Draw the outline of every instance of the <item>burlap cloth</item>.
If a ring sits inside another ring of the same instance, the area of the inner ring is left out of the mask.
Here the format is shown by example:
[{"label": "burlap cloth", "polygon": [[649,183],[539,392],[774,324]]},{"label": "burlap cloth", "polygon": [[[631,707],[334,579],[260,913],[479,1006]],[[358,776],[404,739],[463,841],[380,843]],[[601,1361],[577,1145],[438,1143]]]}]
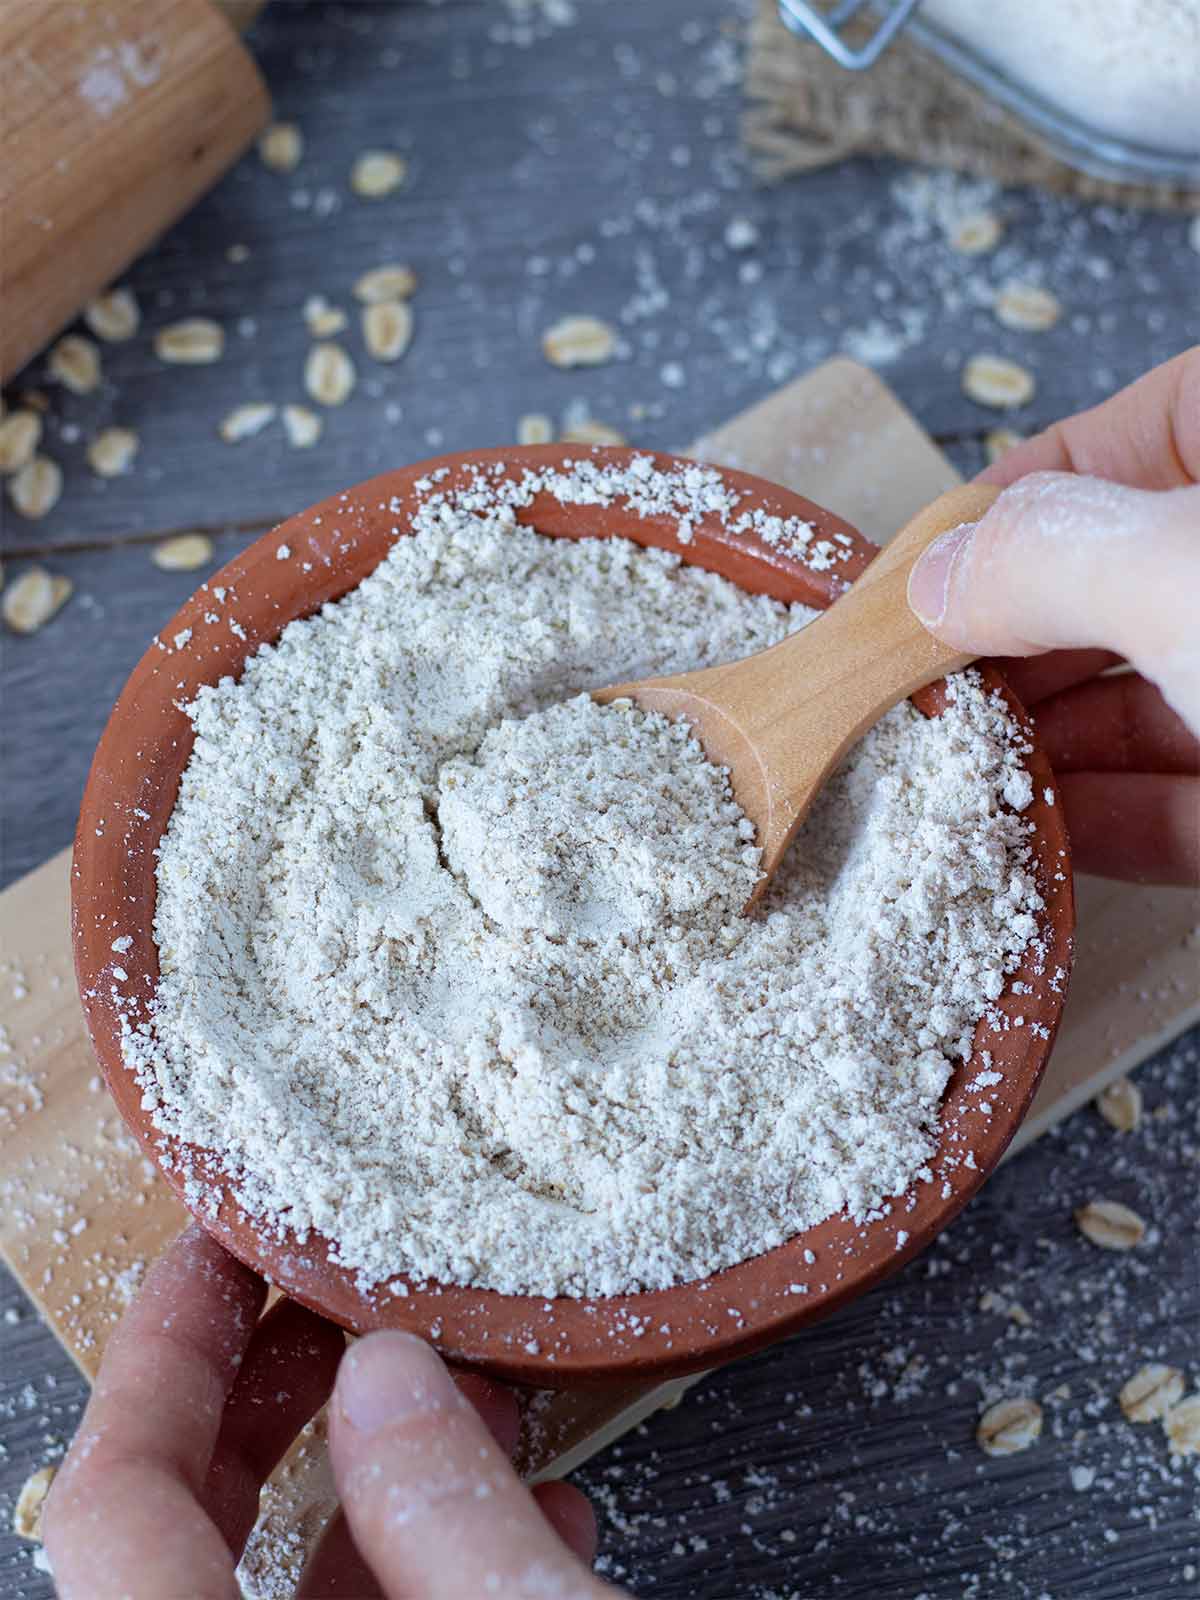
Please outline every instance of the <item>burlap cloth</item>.
[{"label": "burlap cloth", "polygon": [[1081,174],[1054,157],[1025,126],[944,67],[940,61],[901,35],[869,71],[855,74],[838,66],[816,44],[793,35],[780,20],[776,0],[758,0],[747,52],[746,89],[750,104],[742,128],[758,177],[768,182],[829,165],[857,153],[882,153],[967,172],[1008,184],[1032,184],[1085,197],[1158,208],[1200,210],[1200,196],[1164,186],[1116,183]]}]

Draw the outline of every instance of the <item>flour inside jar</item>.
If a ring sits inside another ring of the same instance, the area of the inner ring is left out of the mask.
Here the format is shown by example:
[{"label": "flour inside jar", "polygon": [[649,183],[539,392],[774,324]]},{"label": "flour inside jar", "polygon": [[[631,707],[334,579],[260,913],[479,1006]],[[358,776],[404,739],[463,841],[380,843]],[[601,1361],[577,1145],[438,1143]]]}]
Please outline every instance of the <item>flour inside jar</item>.
[{"label": "flour inside jar", "polygon": [[[1033,936],[1040,904],[1019,812],[1031,798],[1015,728],[973,673],[956,678],[944,716],[927,720],[905,703],[868,735],[828,785],[756,917],[739,915],[758,872],[752,828],[686,728],[626,706],[598,707],[585,692],[608,683],[714,664],[773,644],[814,614],[752,595],[667,553],[612,539],[550,540],[518,524],[503,495],[433,495],[378,569],[352,592],[256,652],[242,676],[201,690],[189,711],[197,738],[160,851],[155,929],[161,973],[149,1018],[128,1024],[124,1044],[158,1128],[216,1153],[263,1230],[318,1231],[365,1288],[405,1274],[517,1293],[604,1295],[692,1280],[767,1249],[840,1209],[867,1219],[918,1181],[936,1147],[939,1102],[950,1073]],[[803,547],[812,533],[782,525],[759,531]],[[549,490],[587,501],[567,480]]]}]

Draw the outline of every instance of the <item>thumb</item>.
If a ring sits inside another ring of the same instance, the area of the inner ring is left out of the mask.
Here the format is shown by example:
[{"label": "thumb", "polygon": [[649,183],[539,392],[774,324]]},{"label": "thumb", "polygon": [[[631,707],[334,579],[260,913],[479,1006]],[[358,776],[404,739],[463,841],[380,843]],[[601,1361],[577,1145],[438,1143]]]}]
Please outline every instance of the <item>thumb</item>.
[{"label": "thumb", "polygon": [[1076,474],[1044,472],[1029,475],[1005,490],[978,523],[957,528],[933,543],[913,567],[908,588],[909,602],[921,622],[942,640],[977,655],[1029,655],[1057,648],[1097,647],[1118,651],[1160,686],[1167,699],[1194,728],[1200,727],[1200,629],[1196,625],[1196,597],[1200,590],[1200,486],[1163,491],[1139,490]]},{"label": "thumb", "polygon": [[613,1592],[594,1580],[559,1538],[471,1403],[460,1391],[435,1353],[417,1338],[397,1331],[368,1335],[346,1351],[330,1408],[332,1465],[355,1543],[391,1600],[461,1600],[464,1595],[519,1600],[552,1594],[562,1600],[611,1600]]}]

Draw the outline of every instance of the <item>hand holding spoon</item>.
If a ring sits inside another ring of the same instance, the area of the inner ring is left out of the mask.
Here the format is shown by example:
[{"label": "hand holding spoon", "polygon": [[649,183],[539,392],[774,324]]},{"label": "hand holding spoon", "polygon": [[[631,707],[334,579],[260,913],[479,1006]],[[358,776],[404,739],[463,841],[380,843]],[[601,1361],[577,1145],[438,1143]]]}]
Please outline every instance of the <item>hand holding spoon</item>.
[{"label": "hand holding spoon", "polygon": [[849,748],[899,700],[974,659],[941,643],[922,626],[907,604],[907,576],[919,556],[939,535],[980,518],[1000,492],[989,485],[967,485],[945,493],[911,520],[881,551],[857,582],[813,623],[774,646],[744,659],[684,674],[622,684],[600,690],[593,697],[602,704],[625,697],[644,710],[687,721],[711,761],[728,768],[734,797],[756,829],[762,874],[747,908],[759,900],[823,785]]}]

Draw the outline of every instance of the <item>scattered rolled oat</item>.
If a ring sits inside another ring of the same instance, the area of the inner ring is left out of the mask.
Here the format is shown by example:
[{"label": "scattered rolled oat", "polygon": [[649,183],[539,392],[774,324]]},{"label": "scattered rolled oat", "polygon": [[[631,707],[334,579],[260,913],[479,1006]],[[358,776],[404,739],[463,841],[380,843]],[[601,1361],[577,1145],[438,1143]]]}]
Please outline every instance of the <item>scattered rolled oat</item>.
[{"label": "scattered rolled oat", "polygon": [[973,256],[989,252],[996,246],[1002,236],[1003,226],[994,213],[982,210],[961,217],[949,232],[948,241],[953,249],[960,253]]},{"label": "scattered rolled oat", "polygon": [[962,375],[962,386],[968,397],[982,405],[999,409],[1013,408],[1025,405],[1032,399],[1036,387],[1034,378],[1028,370],[1005,358],[986,354],[974,357],[967,363]]},{"label": "scattered rolled oat", "polygon": [[518,419],[517,430],[517,442],[522,445],[543,444],[553,442],[555,436],[554,425],[550,417],[544,414],[533,413],[523,415]]},{"label": "scattered rolled oat", "polygon": [[1136,1212],[1119,1202],[1103,1200],[1095,1200],[1075,1210],[1074,1217],[1079,1229],[1089,1241],[1101,1248],[1120,1251],[1132,1249],[1144,1239],[1146,1223]]},{"label": "scattered rolled oat", "polygon": [[303,156],[303,138],[299,128],[293,123],[282,122],[272,124],[265,129],[258,141],[258,153],[263,164],[271,170],[288,173],[295,170]]},{"label": "scattered rolled oat", "polygon": [[396,264],[377,267],[362,274],[356,281],[353,287],[354,296],[364,304],[407,299],[415,292],[417,281],[415,273],[408,265]]},{"label": "scattered rolled oat", "polygon": [[607,424],[595,419],[582,419],[563,429],[561,439],[566,442],[600,445],[625,445],[628,441],[619,431]]},{"label": "scattered rolled oat", "polygon": [[238,443],[259,433],[273,420],[278,410],[274,404],[263,402],[252,402],[240,405],[231,410],[221,422],[218,430],[221,438],[227,443]]},{"label": "scattered rolled oat", "polygon": [[1024,435],[1012,429],[1001,428],[992,430],[985,435],[984,442],[985,453],[989,464],[994,463],[1026,439]]},{"label": "scattered rolled oat", "polygon": [[615,350],[616,334],[610,325],[590,315],[570,315],[557,322],[543,334],[542,348],[547,360],[558,367],[567,368],[598,365],[610,360]]},{"label": "scattered rolled oat", "polygon": [[23,467],[32,459],[41,437],[42,429],[41,418],[34,410],[15,410],[0,423],[0,473],[12,473]]},{"label": "scattered rolled oat", "polygon": [[49,573],[39,565],[28,568],[15,582],[6,588],[0,600],[0,610],[8,627],[17,633],[31,634],[37,631],[53,617],[70,596],[73,586],[68,579]]},{"label": "scattered rolled oat", "polygon": [[1127,1077],[1122,1077],[1106,1087],[1096,1098],[1095,1103],[1098,1112],[1111,1127],[1120,1132],[1132,1132],[1138,1127],[1142,1119],[1143,1101],[1141,1091],[1134,1082]]},{"label": "scattered rolled oat", "polygon": [[977,1426],[976,1440],[984,1452],[992,1456],[1008,1456],[1025,1450],[1035,1442],[1042,1430],[1043,1413],[1037,1402],[1025,1397],[998,1402],[984,1411]]},{"label": "scattered rolled oat", "polygon": [[58,1469],[51,1464],[33,1471],[22,1487],[14,1509],[12,1525],[14,1533],[23,1539],[40,1542],[42,1508]]},{"label": "scattered rolled oat", "polygon": [[139,448],[139,436],[132,430],[121,427],[111,427],[101,431],[87,447],[87,459],[94,472],[101,477],[110,478],[121,475],[130,468]]},{"label": "scattered rolled oat", "polygon": [[140,309],[134,293],[129,288],[117,288],[90,301],[84,309],[84,319],[94,335],[107,342],[122,342],[134,336],[140,325]]},{"label": "scattered rolled oat", "polygon": [[374,150],[365,152],[358,157],[353,166],[350,182],[354,192],[364,198],[381,198],[393,192],[403,183],[407,173],[407,162],[395,152]]},{"label": "scattered rolled oat", "polygon": [[289,403],[283,407],[282,416],[289,443],[295,448],[310,448],[318,442],[323,428],[323,422],[319,415],[306,407]]},{"label": "scattered rolled oat", "polygon": [[1023,331],[1044,331],[1054,326],[1061,316],[1061,305],[1055,296],[1047,290],[1035,285],[1012,282],[1001,288],[995,300],[993,309],[998,320],[1006,326]]},{"label": "scattered rolled oat", "polygon": [[364,341],[369,354],[379,361],[394,362],[405,353],[411,341],[413,329],[413,315],[410,306],[405,301],[382,301],[365,306],[362,316]]},{"label": "scattered rolled oat", "polygon": [[304,379],[306,391],[313,399],[326,406],[342,405],[353,389],[356,381],[355,367],[349,355],[337,344],[325,342],[314,345],[306,360]]},{"label": "scattered rolled oat", "polygon": [[1169,1441],[1173,1454],[1180,1457],[1200,1454],[1200,1394],[1194,1394],[1171,1408],[1163,1418],[1163,1427]]},{"label": "scattered rolled oat", "polygon": [[237,265],[244,264],[251,256],[250,248],[243,242],[235,242],[227,247],[225,254],[229,263]]},{"label": "scattered rolled oat", "polygon": [[67,335],[51,349],[48,360],[48,371],[50,376],[72,392],[81,395],[93,392],[101,382],[101,365],[99,349],[92,341],[81,335]]},{"label": "scattered rolled oat", "polygon": [[344,330],[347,325],[347,315],[339,308],[332,305],[321,295],[313,295],[304,303],[303,314],[309,333],[315,338],[328,338]]},{"label": "scattered rolled oat", "polygon": [[187,571],[197,569],[211,560],[213,553],[213,542],[207,535],[194,533],[175,536],[157,545],[152,552],[152,560],[157,567],[165,571]]},{"label": "scattered rolled oat", "polygon": [[224,349],[224,332],[220,325],[210,319],[197,317],[184,319],[160,329],[155,336],[155,352],[162,361],[173,364],[206,364],[218,361]]},{"label": "scattered rolled oat", "polygon": [[36,519],[46,515],[59,500],[63,485],[63,474],[58,464],[43,455],[34,455],[9,481],[8,488],[9,496],[16,510],[27,518]]},{"label": "scattered rolled oat", "polygon": [[1124,1416],[1133,1423],[1146,1423],[1162,1417],[1181,1399],[1183,1392],[1183,1374],[1179,1369],[1159,1363],[1143,1365],[1119,1390],[1119,1403]]}]

